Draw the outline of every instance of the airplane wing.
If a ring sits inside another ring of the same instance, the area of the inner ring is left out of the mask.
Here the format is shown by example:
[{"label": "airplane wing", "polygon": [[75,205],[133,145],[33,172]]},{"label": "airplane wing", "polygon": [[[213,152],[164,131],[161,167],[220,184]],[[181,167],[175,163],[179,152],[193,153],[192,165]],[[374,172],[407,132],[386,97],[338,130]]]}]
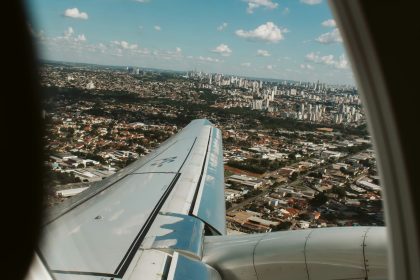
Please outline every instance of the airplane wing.
[{"label": "airplane wing", "polygon": [[387,279],[387,240],[385,227],[360,227],[315,229],[234,236],[225,236],[224,172],[221,132],[206,120],[194,120],[179,133],[163,143],[159,149],[62,204],[49,213],[42,230],[43,240],[36,254],[27,279],[89,280],[129,279],[182,280],[211,279],[240,280],[259,280],[292,279],[296,280],[319,279],[337,280],[350,279]]},{"label": "airplane wing", "polygon": [[190,265],[199,269],[200,277],[194,279],[207,279],[205,275],[218,275],[212,268],[200,262],[194,262],[201,259],[204,235],[225,235],[224,175],[223,164],[222,135],[208,120],[195,120],[177,134],[162,144],[157,150],[70,200],[50,213],[43,228],[43,241],[38,251],[38,255],[55,279],[127,279],[131,277],[145,279],[159,279],[172,273],[171,277],[179,276],[182,270],[173,270],[182,263],[184,268]]}]

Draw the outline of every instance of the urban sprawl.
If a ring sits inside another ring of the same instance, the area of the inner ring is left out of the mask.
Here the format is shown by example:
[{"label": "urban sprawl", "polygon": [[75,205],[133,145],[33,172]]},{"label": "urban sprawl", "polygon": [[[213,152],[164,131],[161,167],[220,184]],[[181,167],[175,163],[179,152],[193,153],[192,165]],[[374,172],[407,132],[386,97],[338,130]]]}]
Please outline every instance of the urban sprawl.
[{"label": "urban sprawl", "polygon": [[43,96],[43,115],[45,122],[45,182],[48,192],[47,208],[86,189],[158,147],[160,143],[176,133],[194,119],[205,117],[221,129],[223,136],[225,181],[226,219],[229,234],[236,234],[320,227],[371,225],[384,225],[379,179],[377,175],[376,162],[357,90],[350,86],[329,85],[319,82],[301,82],[250,78],[195,71],[176,72],[128,67],[112,67],[78,64],[44,62],[40,68],[41,84]]}]

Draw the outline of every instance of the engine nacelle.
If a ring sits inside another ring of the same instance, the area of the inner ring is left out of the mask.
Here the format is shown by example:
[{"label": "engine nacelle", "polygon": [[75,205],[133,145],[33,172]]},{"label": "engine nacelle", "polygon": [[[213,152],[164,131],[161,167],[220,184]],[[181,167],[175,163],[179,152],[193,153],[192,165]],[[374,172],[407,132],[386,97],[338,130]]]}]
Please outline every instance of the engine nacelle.
[{"label": "engine nacelle", "polygon": [[228,236],[210,236],[205,238],[203,261],[216,269],[224,280],[270,280],[274,279],[303,280],[374,279],[388,279],[387,265],[386,232],[385,227],[340,227],[333,228],[301,230],[259,234]]}]

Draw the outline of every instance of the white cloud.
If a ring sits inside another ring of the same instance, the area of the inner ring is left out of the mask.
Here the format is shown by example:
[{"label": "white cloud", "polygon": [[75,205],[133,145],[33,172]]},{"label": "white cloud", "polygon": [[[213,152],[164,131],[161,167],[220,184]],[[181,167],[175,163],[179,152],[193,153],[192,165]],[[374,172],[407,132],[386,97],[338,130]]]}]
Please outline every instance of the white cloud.
[{"label": "white cloud", "polygon": [[213,62],[215,63],[222,62],[224,61],[216,58],[200,56],[196,57],[189,55],[191,56],[186,56],[187,59],[191,59],[205,62]]},{"label": "white cloud", "polygon": [[321,0],[300,0],[300,2],[308,5],[314,5],[319,4],[323,1]]},{"label": "white cloud", "polygon": [[338,60],[339,61],[336,61],[335,67],[338,69],[345,69],[349,68],[349,63],[347,59],[346,59],[344,55],[341,55]]},{"label": "white cloud", "polygon": [[151,1],[149,0],[134,0],[135,2],[142,3],[147,3]]},{"label": "white cloud", "polygon": [[213,52],[221,54],[223,56],[230,56],[232,52],[232,51],[229,47],[229,46],[225,44],[221,44],[214,49],[211,51]]},{"label": "white cloud", "polygon": [[267,65],[266,68],[268,70],[273,70],[274,66],[272,65]]},{"label": "white cloud", "polygon": [[312,52],[306,55],[306,60],[316,63],[320,64],[324,64],[330,66],[331,66],[337,69],[348,69],[349,67],[349,63],[347,59],[346,59],[344,55],[342,55],[336,60],[332,54],[328,55],[321,56],[317,53]]},{"label": "white cloud", "polygon": [[302,69],[306,69],[310,70],[314,69],[312,65],[308,64],[300,64],[300,68]]},{"label": "white cloud", "polygon": [[75,52],[88,51],[96,51],[94,45],[90,45],[86,44],[87,38],[84,34],[77,34],[75,30],[71,27],[69,27],[63,31],[63,35],[59,36],[52,37],[48,37],[43,35],[38,38],[37,42],[43,44],[45,48],[49,51],[56,51],[72,53],[76,56]]},{"label": "white cloud", "polygon": [[289,14],[290,13],[290,9],[287,7],[283,9],[282,14],[285,15]]},{"label": "white cloud", "polygon": [[248,31],[245,31],[241,29],[236,31],[235,34],[240,37],[252,40],[258,40],[276,43],[277,42],[283,39],[284,39],[284,37],[283,33],[287,33],[289,31],[285,28],[280,29],[277,25],[276,25],[272,22],[268,22],[266,23],[261,25],[256,28],[256,29]]},{"label": "white cloud", "polygon": [[100,51],[101,53],[105,53],[106,49],[107,51],[107,46],[102,43],[97,44],[99,45],[94,46],[95,51],[96,49]]},{"label": "white cloud", "polygon": [[146,48],[142,49],[138,48],[140,49],[133,50],[131,50],[135,53],[143,55],[148,55],[152,52],[150,50]]},{"label": "white cloud", "polygon": [[268,57],[272,55],[266,50],[258,49],[257,52],[257,56],[259,56]]},{"label": "white cloud", "polygon": [[138,45],[136,44],[131,44],[126,41],[122,40],[124,41],[114,41],[110,42],[117,46],[123,49],[128,50],[134,50],[138,48]]},{"label": "white cloud", "polygon": [[176,47],[175,50],[155,50],[151,52],[149,50],[145,49],[139,49],[135,51],[136,53],[143,54],[150,54],[150,53],[154,56],[159,59],[170,60],[179,60],[183,58],[182,50],[180,47]]},{"label": "white cloud", "polygon": [[161,27],[157,25],[155,25],[154,28],[156,31],[161,31]]},{"label": "white cloud", "polygon": [[336,23],[334,19],[330,19],[323,21],[321,24],[322,26],[327,27],[336,27]]},{"label": "white cloud", "polygon": [[341,43],[342,42],[342,38],[339,32],[338,28],[334,28],[331,32],[328,32],[321,35],[317,38],[315,40],[320,43],[325,44],[337,43]]},{"label": "white cloud", "polygon": [[78,34],[76,35],[74,30],[72,27],[68,27],[63,33],[63,36],[59,36],[51,39],[56,42],[60,41],[75,42],[73,43],[85,42],[87,39],[85,35],[83,34]]},{"label": "white cloud", "polygon": [[217,28],[218,31],[222,31],[229,25],[225,22],[223,23],[219,26]]},{"label": "white cloud", "polygon": [[273,2],[271,1],[273,0],[243,0],[248,3],[247,12],[247,13],[251,14],[255,11],[253,10],[256,9],[260,7],[264,7],[271,10],[277,8],[278,4]]},{"label": "white cloud", "polygon": [[86,41],[86,38],[84,34],[79,34],[75,39],[76,42],[82,42]]},{"label": "white cloud", "polygon": [[70,9],[66,9],[64,13],[64,16],[73,18],[87,20],[88,18],[88,14],[86,12],[82,12],[77,8],[68,8]]},{"label": "white cloud", "polygon": [[306,58],[309,62],[310,61],[317,63],[321,63],[323,64],[330,65],[334,64],[334,57],[333,55],[329,55],[321,56],[317,53],[312,52],[308,54],[307,53]]},{"label": "white cloud", "polygon": [[200,56],[199,55],[198,60],[208,62],[220,62],[222,61],[216,58],[206,57]]},{"label": "white cloud", "polygon": [[64,37],[66,38],[70,38],[74,33],[74,29],[72,27],[68,27],[67,30],[64,31]]},{"label": "white cloud", "polygon": [[[46,37],[42,40],[38,40],[45,48],[65,56],[66,57],[72,57],[82,55],[84,59],[90,58],[95,59],[95,57],[89,57],[90,53],[96,53],[99,55],[107,55],[107,57],[123,57],[127,59],[131,59],[143,57],[151,57],[153,50],[143,49],[139,47],[140,46],[123,40],[119,41],[111,41],[107,44],[103,43],[89,44],[86,36],[77,32],[73,27],[69,27],[64,30],[62,35],[54,37]],[[183,58],[182,52],[181,48],[177,47],[172,50],[166,51],[159,51],[158,59],[168,59],[179,60]]]},{"label": "white cloud", "polygon": [[249,62],[248,62],[241,63],[241,66],[246,67],[250,67],[251,65],[251,63]]}]

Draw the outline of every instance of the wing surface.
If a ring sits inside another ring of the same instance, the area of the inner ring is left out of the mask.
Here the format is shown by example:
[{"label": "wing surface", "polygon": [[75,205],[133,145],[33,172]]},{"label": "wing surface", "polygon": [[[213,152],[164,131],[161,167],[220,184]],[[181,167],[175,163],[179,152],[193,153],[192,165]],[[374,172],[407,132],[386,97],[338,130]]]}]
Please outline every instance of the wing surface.
[{"label": "wing surface", "polygon": [[157,273],[161,275],[167,274],[169,260],[175,251],[194,259],[201,259],[204,233],[225,234],[225,219],[223,167],[221,133],[208,120],[195,120],[177,134],[161,145],[157,150],[110,177],[69,200],[49,215],[43,228],[44,241],[37,252],[56,279],[91,279],[126,278],[137,273],[138,269],[153,259],[162,266],[157,267],[150,265],[143,272]]}]

